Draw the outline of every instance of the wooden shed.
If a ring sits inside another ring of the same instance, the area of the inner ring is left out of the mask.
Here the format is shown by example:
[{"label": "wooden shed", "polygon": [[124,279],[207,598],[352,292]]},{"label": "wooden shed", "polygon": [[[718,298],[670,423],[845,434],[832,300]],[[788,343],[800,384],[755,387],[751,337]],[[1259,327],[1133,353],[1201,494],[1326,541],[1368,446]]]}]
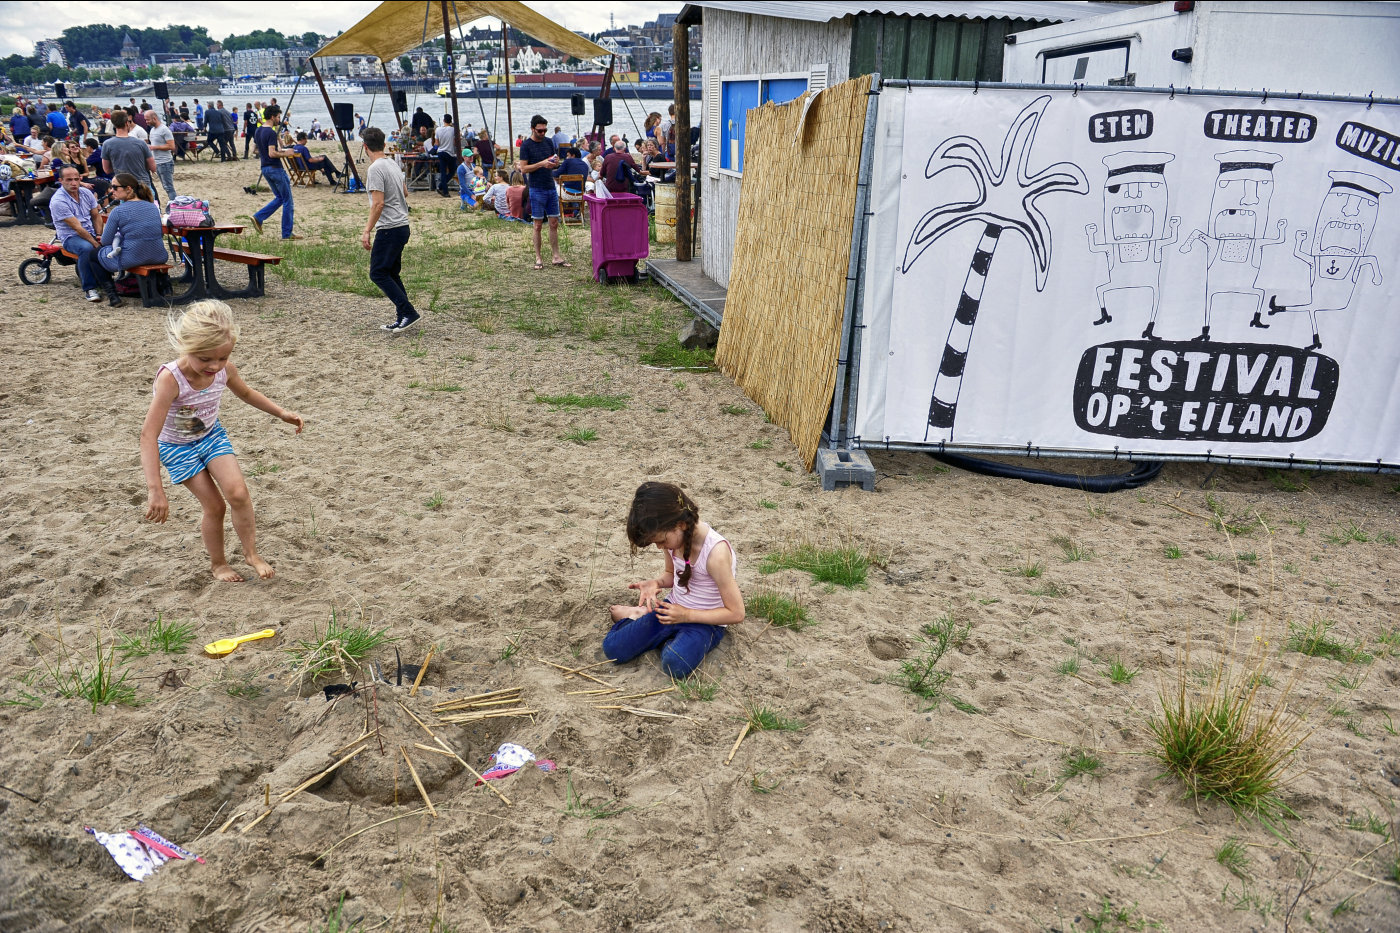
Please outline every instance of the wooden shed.
[{"label": "wooden shed", "polygon": [[[747,111],[768,101],[784,102],[855,76],[877,72],[886,78],[1000,81],[1004,48],[1011,33],[1101,14],[1122,8],[1110,3],[1037,2],[914,2],[869,4],[834,2],[707,2],[686,4],[679,19],[690,25],[703,24],[703,107],[701,175],[701,260],[705,276],[721,287],[728,287],[743,172],[743,150]],[[792,164],[794,197],[800,196],[802,165]]]}]

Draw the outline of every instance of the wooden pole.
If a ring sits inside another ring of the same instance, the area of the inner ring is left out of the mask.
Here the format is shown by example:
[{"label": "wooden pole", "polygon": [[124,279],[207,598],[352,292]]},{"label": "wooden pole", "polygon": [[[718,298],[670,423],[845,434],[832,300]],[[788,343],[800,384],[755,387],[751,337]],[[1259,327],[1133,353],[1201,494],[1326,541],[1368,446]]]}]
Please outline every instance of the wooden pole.
[{"label": "wooden pole", "polygon": [[381,59],[381,68],[388,92],[391,108],[395,116],[397,127],[401,130],[403,126],[403,121],[396,106],[394,99],[394,90],[387,69]]},{"label": "wooden pole", "polygon": [[[363,187],[356,165],[350,153],[343,131],[336,127],[336,135],[346,159],[347,166],[358,186]],[[326,105],[328,113],[334,115],[334,109],[325,86],[324,81],[314,58],[310,59],[314,74]],[[333,127],[336,122],[332,119]]]},{"label": "wooden pole", "polygon": [[[449,93],[451,102],[453,121],[455,152],[460,160],[462,153],[462,142],[457,97],[456,70],[448,14],[448,5],[446,0],[441,0],[441,8],[446,49],[449,80]],[[416,683],[414,690],[416,694]]]},{"label": "wooden pole", "polygon": [[[615,66],[616,55],[610,57],[599,94],[600,99],[610,98],[612,80]],[[596,122],[593,127],[593,133],[599,136],[601,143],[607,129]],[[603,150],[605,154],[610,150],[605,146]]]},{"label": "wooden pole", "polygon": [[508,53],[508,25],[505,20],[501,20],[503,57],[507,115],[507,169],[515,160],[513,124],[511,105],[510,70],[510,65]]},{"label": "wooden pole", "polygon": [[673,25],[673,78],[674,100],[676,111],[673,126],[676,138],[676,259],[679,263],[692,261],[691,209],[690,107],[688,26],[678,21]]}]

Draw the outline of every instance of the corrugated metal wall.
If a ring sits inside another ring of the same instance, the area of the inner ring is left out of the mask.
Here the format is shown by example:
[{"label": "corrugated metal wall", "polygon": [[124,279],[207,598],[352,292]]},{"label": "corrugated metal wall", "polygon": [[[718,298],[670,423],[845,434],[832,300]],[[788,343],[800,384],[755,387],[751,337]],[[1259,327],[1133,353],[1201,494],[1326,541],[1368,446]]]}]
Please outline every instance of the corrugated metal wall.
[{"label": "corrugated metal wall", "polygon": [[854,17],[849,77],[877,72],[884,78],[904,78],[920,80],[978,80],[992,82],[1001,80],[1006,35],[1046,25],[1048,21],[998,19],[978,20],[959,18],[936,19],[903,15],[869,13]]}]

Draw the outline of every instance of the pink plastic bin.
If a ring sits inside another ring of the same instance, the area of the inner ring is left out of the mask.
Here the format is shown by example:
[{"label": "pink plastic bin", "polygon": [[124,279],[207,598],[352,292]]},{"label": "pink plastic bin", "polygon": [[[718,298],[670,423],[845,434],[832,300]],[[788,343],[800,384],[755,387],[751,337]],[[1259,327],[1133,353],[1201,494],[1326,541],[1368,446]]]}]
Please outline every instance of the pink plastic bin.
[{"label": "pink plastic bin", "polygon": [[594,279],[605,284],[609,277],[624,276],[635,279],[637,260],[649,256],[649,217],[643,198],[630,194],[613,194],[611,198],[602,199],[586,193],[584,197],[590,223],[593,270]]}]

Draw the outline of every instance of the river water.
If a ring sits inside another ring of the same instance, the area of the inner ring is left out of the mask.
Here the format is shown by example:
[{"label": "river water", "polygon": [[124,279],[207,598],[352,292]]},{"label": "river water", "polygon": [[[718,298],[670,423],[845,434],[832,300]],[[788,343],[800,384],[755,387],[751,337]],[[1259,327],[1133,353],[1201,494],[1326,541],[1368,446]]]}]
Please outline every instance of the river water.
[{"label": "river water", "polygon": [[[517,136],[527,132],[529,118],[536,113],[543,116],[550,122],[550,133],[556,125],[574,135],[591,130],[592,102],[597,90],[585,91],[587,116],[573,117],[569,98],[512,99],[512,130]],[[506,100],[463,95],[458,97],[458,113],[464,127],[469,124],[474,128],[489,127],[493,139],[504,139],[508,136]],[[612,130],[634,139],[639,135],[647,113],[655,111],[664,115],[668,104],[667,100],[636,99],[625,88],[614,88]],[[284,108],[291,107],[290,122],[294,128],[307,128],[313,118],[319,118],[324,127],[331,128],[330,115],[315,83],[304,80],[293,101],[279,95],[279,102]],[[395,124],[387,93],[343,95],[332,97],[332,102],[348,102],[373,125],[391,129]],[[451,113],[451,103],[427,89],[416,94],[408,90],[409,113],[421,107],[438,122],[443,113]],[[113,97],[82,97],[74,99],[82,106],[107,108],[123,98]],[[242,110],[245,104],[255,102],[252,97],[224,96],[225,108]],[[691,125],[699,125],[702,111],[701,101],[693,100],[691,104]],[[184,98],[192,107],[194,98]],[[155,98],[147,97],[150,103],[155,104]],[[175,97],[177,106],[183,98]]]}]

